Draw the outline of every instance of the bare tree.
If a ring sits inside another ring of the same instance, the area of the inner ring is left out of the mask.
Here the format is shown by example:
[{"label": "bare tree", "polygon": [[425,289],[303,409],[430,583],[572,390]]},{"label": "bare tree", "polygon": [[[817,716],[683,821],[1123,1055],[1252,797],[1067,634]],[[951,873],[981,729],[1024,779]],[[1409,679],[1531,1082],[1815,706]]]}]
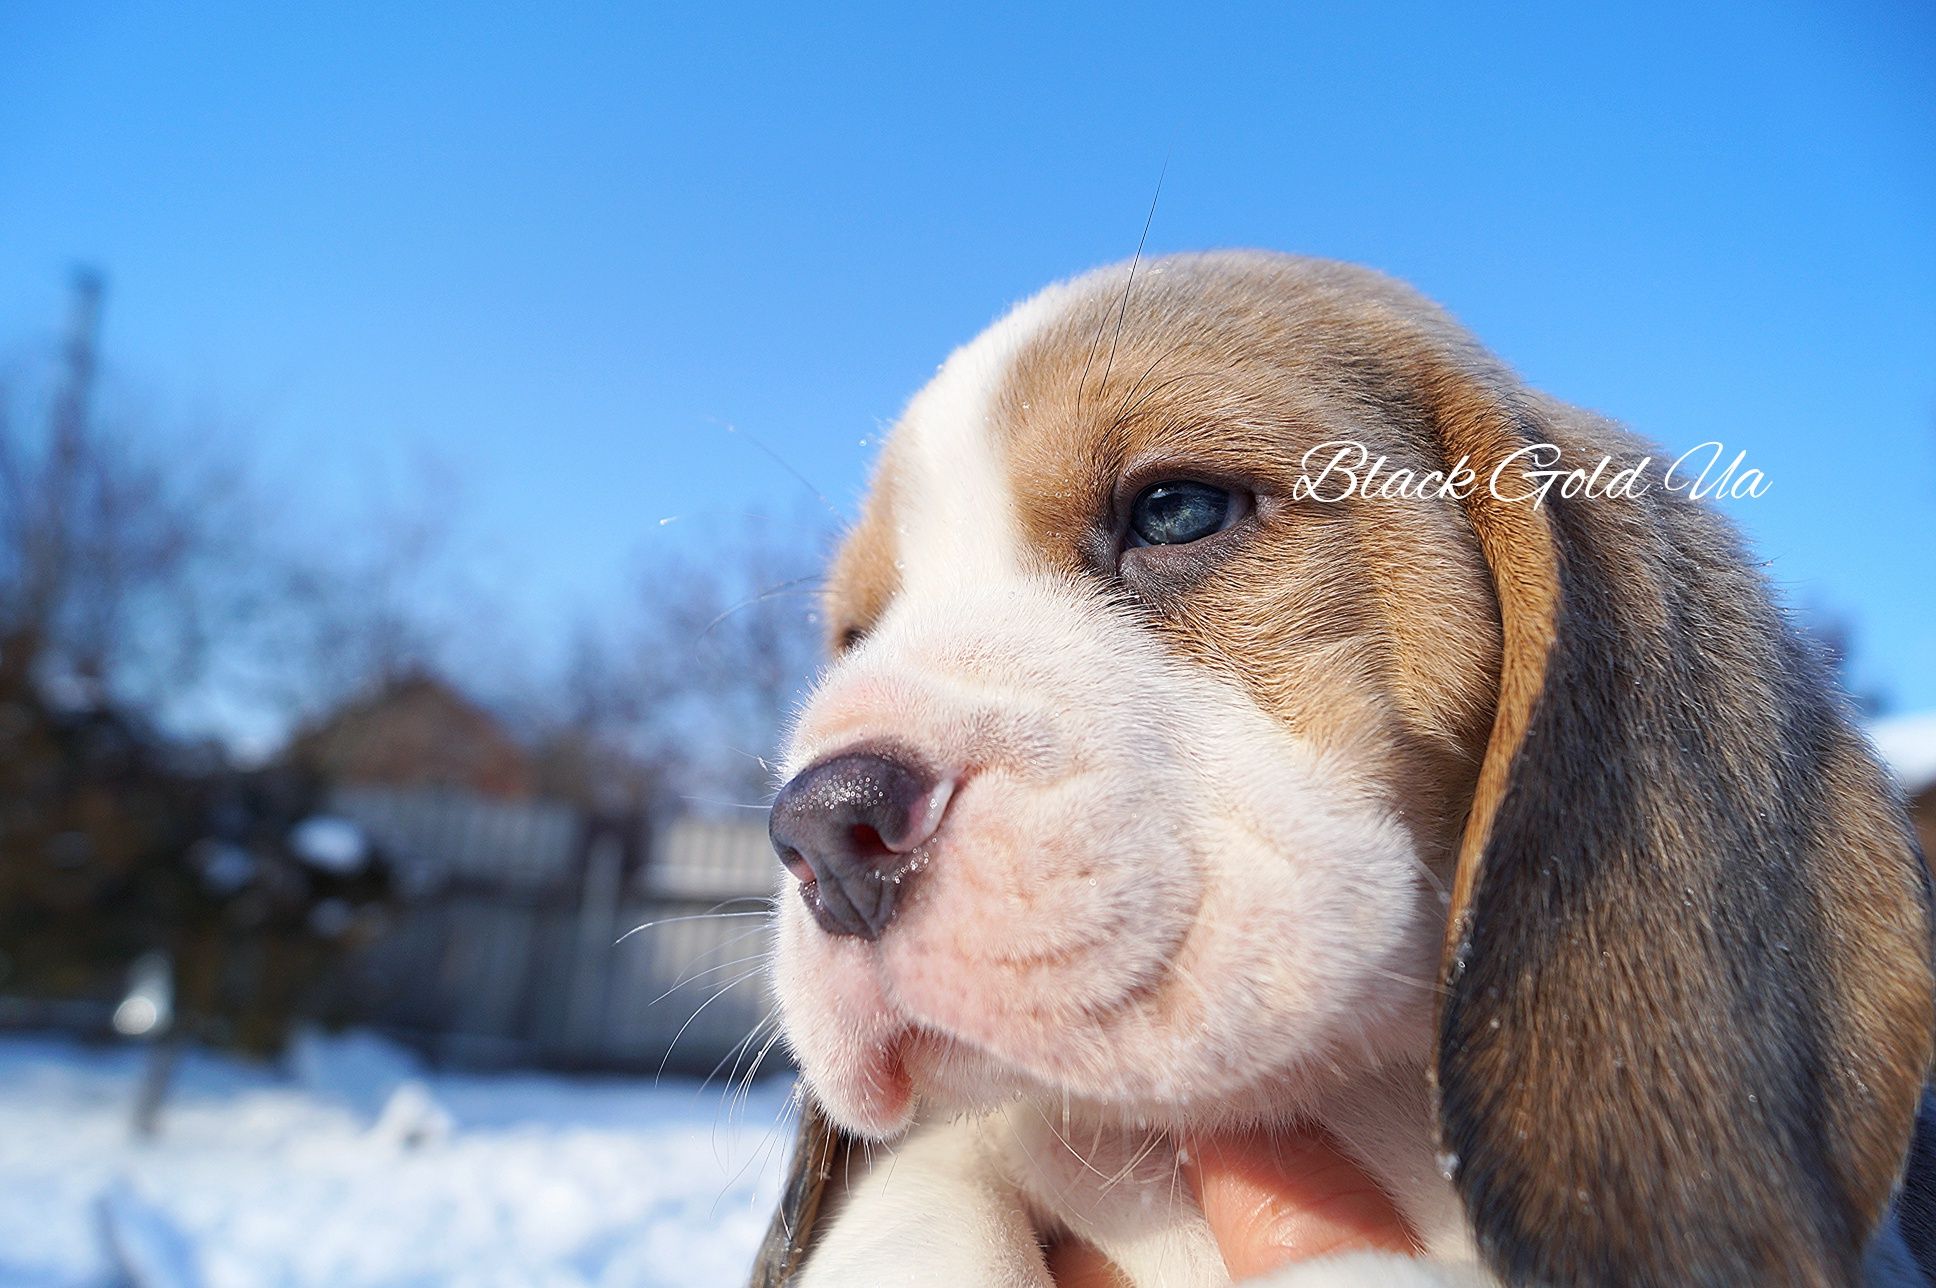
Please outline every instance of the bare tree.
[{"label": "bare tree", "polygon": [[409,478],[391,495],[374,490],[359,513],[330,525],[321,543],[284,536],[262,572],[275,600],[265,631],[272,644],[264,648],[257,689],[259,699],[293,721],[317,715],[357,695],[378,691],[414,675],[460,673],[460,645],[478,621],[503,622],[472,575],[460,548],[454,472],[430,460],[418,460]]},{"label": "bare tree", "polygon": [[248,592],[234,573],[243,541],[235,476],[230,464],[182,436],[163,436],[131,415],[108,415],[98,394],[96,337],[104,289],[98,274],[76,273],[69,329],[44,415],[33,415],[35,376],[27,370],[0,384],[0,671],[17,683],[29,675],[81,684],[98,697],[151,709],[166,695],[195,682],[208,666],[218,627],[242,611]]},{"label": "bare tree", "polygon": [[727,521],[701,545],[664,533],[642,563],[635,593],[617,618],[581,624],[541,698],[514,699],[520,684],[471,663],[480,621],[502,622],[456,548],[451,471],[424,467],[400,490],[306,547],[288,507],[269,507],[235,445],[162,431],[133,415],[106,411],[97,375],[101,280],[77,274],[68,331],[52,376],[0,378],[0,676],[82,683],[97,701],[168,720],[199,695],[268,740],[350,698],[412,674],[443,674],[491,705],[518,711],[545,790],[598,807],[758,807],[773,785],[766,759],[818,658],[817,585],[829,544],[824,522],[805,518]]},{"label": "bare tree", "polygon": [[307,716],[409,673],[447,670],[464,622],[483,616],[482,595],[455,555],[452,472],[425,461],[397,488],[372,488],[363,512],[327,525],[281,504],[271,506],[241,444],[210,433],[164,428],[103,388],[97,338],[104,291],[98,274],[76,273],[67,332],[54,362],[26,360],[0,374],[0,681],[50,683],[178,728],[200,725],[266,742]]},{"label": "bare tree", "polygon": [[792,708],[813,675],[819,654],[818,595],[820,572],[830,543],[824,525],[807,520],[771,521],[752,518],[701,548],[661,547],[644,560],[629,620],[581,627],[544,719],[538,745],[549,749],[547,788],[572,796],[620,793],[633,805],[710,810],[763,807],[773,787],[770,759]]}]

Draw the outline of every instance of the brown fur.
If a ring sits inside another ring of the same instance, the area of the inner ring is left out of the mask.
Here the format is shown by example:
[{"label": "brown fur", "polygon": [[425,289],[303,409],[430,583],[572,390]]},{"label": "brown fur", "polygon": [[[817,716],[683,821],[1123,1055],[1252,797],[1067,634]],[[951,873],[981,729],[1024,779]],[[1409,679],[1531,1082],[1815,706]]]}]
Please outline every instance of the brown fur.
[{"label": "brown fur", "polygon": [[[1438,454],[1421,421],[1366,425],[1362,416],[1380,354],[1312,344],[1310,336],[1343,333],[1342,319],[1363,308],[1362,292],[1322,280],[1294,298],[1283,291],[1285,260],[1207,256],[1219,289],[1207,293],[1188,259],[1135,283],[1129,311],[1108,294],[1039,339],[1018,359],[1001,418],[1028,547],[1067,570],[1115,581],[1113,533],[1142,485],[1182,474],[1245,487],[1260,496],[1256,522],[1214,553],[1125,563],[1124,592],[1177,648],[1233,677],[1266,712],[1319,747],[1347,750],[1384,769],[1373,789],[1397,806],[1426,853],[1449,855],[1491,719],[1499,643],[1486,568],[1455,508],[1427,501],[1296,502],[1289,497],[1305,450],[1329,439],[1370,438],[1397,463],[1430,469]],[[1109,330],[1115,361],[1096,360],[1089,383],[1079,385],[1081,344],[1098,327]]]},{"label": "brown fur", "polygon": [[[1474,810],[1449,935],[1438,1069],[1443,1134],[1484,1252],[1513,1283],[1851,1283],[1902,1165],[1932,1044],[1927,894],[1883,778],[1715,511],[1660,491],[1638,502],[1554,505],[1546,544],[1559,584],[1527,595],[1501,581],[1502,611],[1550,622],[1547,648],[1508,659],[1537,691],[1523,714],[1501,705],[1519,737],[1495,737],[1487,768],[1504,767],[1502,791]],[[1623,445],[1613,428],[1558,405],[1533,402],[1519,432],[1595,454]]]},{"label": "brown fur", "polygon": [[749,1288],[781,1288],[790,1282],[804,1264],[830,1183],[836,1174],[846,1169],[852,1142],[837,1130],[809,1097],[802,1098],[796,1138],[779,1203],[756,1258]]},{"label": "brown fur", "polygon": [[[1281,257],[1226,255],[1172,259],[1074,309],[1019,354],[994,416],[1030,549],[1048,570],[1099,580],[1186,656],[1226,673],[1283,724],[1320,746],[1351,747],[1451,881],[1436,1071],[1450,1167],[1488,1262],[1512,1283],[1848,1283],[1900,1172],[1935,1030],[1927,884],[1884,778],[1776,610],[1719,514],[1675,495],[1528,503],[1376,500],[1323,504],[1288,499],[1304,448],[1329,439],[1363,439],[1401,465],[1430,470],[1469,455],[1478,475],[1525,442],[1556,441],[1572,462],[1648,451],[1613,425],[1529,392],[1440,313],[1405,288],[1364,270]],[[1118,561],[1114,532],[1141,485],[1177,475],[1224,482],[1258,494],[1255,520],[1196,546]],[[835,640],[875,619],[895,593],[892,447],[864,516],[834,569],[829,616]],[[795,1195],[792,1244],[812,1211]]]},{"label": "brown fur", "polygon": [[826,642],[829,652],[837,655],[865,633],[898,591],[899,578],[894,559],[892,519],[898,489],[895,462],[891,445],[877,467],[860,518],[847,535],[829,571],[826,597]]}]

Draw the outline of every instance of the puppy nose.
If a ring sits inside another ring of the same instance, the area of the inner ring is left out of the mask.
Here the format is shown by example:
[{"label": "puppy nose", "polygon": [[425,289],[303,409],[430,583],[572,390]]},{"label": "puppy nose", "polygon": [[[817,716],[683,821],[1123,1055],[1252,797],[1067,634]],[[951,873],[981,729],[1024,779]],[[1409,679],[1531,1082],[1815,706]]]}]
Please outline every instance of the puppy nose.
[{"label": "puppy nose", "polygon": [[912,872],[907,855],[934,834],[953,787],[904,761],[874,752],[853,752],[822,760],[801,771],[784,786],[770,809],[769,838],[781,860],[800,881],[802,897],[822,928],[831,934],[877,940],[894,917],[899,896]]}]

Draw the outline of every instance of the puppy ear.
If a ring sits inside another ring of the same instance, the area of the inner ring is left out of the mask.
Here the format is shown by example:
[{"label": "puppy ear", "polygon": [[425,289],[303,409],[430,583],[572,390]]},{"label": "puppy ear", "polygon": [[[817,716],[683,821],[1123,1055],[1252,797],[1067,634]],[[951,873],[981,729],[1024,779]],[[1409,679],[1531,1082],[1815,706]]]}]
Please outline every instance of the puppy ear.
[{"label": "puppy ear", "polygon": [[1459,852],[1443,963],[1436,1071],[1443,1153],[1489,1264],[1511,1284],[1850,1284],[1902,1169],[1931,1052],[1933,1019],[1929,890],[1894,791],[1717,511],[1662,486],[1656,457],[1643,496],[1521,500],[1523,456],[1489,489],[1491,472],[1528,444],[1557,443],[1567,466],[1639,465],[1648,449],[1609,423],[1533,396],[1479,355],[1456,351],[1417,375],[1425,411],[1448,463],[1466,459],[1478,480],[1466,507],[1495,579],[1504,643],[1497,712]]},{"label": "puppy ear", "polygon": [[853,1141],[832,1124],[810,1095],[801,1095],[800,1120],[789,1169],[774,1216],[756,1256],[749,1288],[786,1288],[800,1271],[817,1232],[816,1227],[832,1178],[845,1166]]}]

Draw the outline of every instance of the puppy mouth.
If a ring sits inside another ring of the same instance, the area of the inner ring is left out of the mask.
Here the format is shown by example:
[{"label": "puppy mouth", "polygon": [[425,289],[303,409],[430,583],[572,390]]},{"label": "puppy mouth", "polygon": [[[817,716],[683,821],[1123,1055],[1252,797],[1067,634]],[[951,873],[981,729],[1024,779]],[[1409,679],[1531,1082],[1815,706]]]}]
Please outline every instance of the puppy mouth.
[{"label": "puppy mouth", "polygon": [[880,1091],[882,1102],[899,1116],[911,1105],[915,1095],[913,1081],[907,1062],[907,1043],[905,1039],[883,1048],[878,1069],[872,1081]]},{"label": "puppy mouth", "polygon": [[913,1068],[925,1066],[927,1049],[942,1042],[916,1025],[906,1025],[871,1043],[859,1057],[854,1079],[857,1103],[869,1122],[860,1125],[873,1128],[879,1135],[888,1136],[906,1125],[915,1112],[917,1092]]},{"label": "puppy mouth", "polygon": [[996,1055],[930,1024],[908,1020],[865,1042],[848,1057],[839,1097],[850,1117],[849,1126],[871,1137],[886,1139],[905,1129],[924,1106],[951,1111],[992,1103],[1023,1093],[1038,1084]]},{"label": "puppy mouth", "polygon": [[[1107,1086],[1122,1077],[1120,1066],[1137,1062],[1130,1050],[1137,1036],[1163,1026],[1175,984],[1174,961],[1188,937],[1186,933],[1155,971],[1123,983],[1122,991],[1108,1000],[1078,1007],[1053,1022],[1031,1014],[1008,1014],[991,998],[972,1023],[926,1014],[927,1008],[889,993],[888,1008],[894,1015],[883,1035],[868,1041],[859,1056],[854,1084],[870,1104],[893,1115],[907,1116],[922,1102],[944,1108],[967,1109],[1033,1094],[1111,1099]],[[1111,1075],[1066,1060],[1067,1047],[1110,1051]]]}]

